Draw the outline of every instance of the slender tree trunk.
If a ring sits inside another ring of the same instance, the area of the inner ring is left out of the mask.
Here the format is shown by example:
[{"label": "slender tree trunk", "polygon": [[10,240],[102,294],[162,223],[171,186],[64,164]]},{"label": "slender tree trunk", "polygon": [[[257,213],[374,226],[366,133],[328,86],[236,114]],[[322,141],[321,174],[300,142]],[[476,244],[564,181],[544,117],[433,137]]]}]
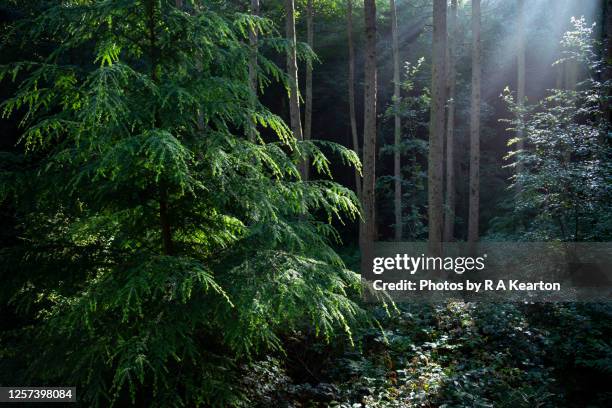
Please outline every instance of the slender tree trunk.
[{"label": "slender tree trunk", "polygon": [[[352,0],[347,0],[347,29],[348,41],[349,63],[348,89],[350,122],[353,147],[356,154],[361,158],[360,152],[356,119],[355,98],[355,60],[353,39]],[[356,193],[360,201],[362,196],[361,189],[361,177],[358,171],[355,169],[355,179]]]},{"label": "slender tree trunk", "polygon": [[160,181],[159,186],[159,210],[160,222],[162,234],[163,254],[166,255],[173,255],[173,244],[171,226],[169,214],[169,207],[168,190],[166,184]]},{"label": "slender tree trunk", "polygon": [[[313,100],[312,85],[313,68],[312,63],[308,63],[306,67],[305,116],[304,139],[307,140],[311,140],[312,128],[312,104]],[[313,7],[313,0],[307,0],[307,11],[306,15],[307,31],[307,42],[311,49],[314,49],[313,17],[314,12]],[[307,160],[305,166],[305,178],[307,179],[309,175],[309,170],[310,166]]]},{"label": "slender tree trunk", "polygon": [[612,73],[612,0],[605,0],[605,37],[606,35],[605,50],[606,58],[608,63],[607,68],[608,73]]},{"label": "slender tree trunk", "polygon": [[[250,56],[249,57],[249,85],[255,98],[256,98],[258,91],[257,69],[258,59],[258,34],[256,29],[252,29],[249,33]],[[259,0],[251,0],[251,4],[250,11],[252,15],[257,16],[259,15]],[[255,129],[251,129],[249,132],[249,138],[251,141],[255,141],[256,135]]]},{"label": "slender tree trunk", "polygon": [[[605,36],[603,53],[603,57],[606,62],[604,73],[604,81],[612,79],[612,0],[604,0],[604,12],[605,16],[604,23],[605,27],[603,31]],[[609,102],[612,97],[610,88],[607,93],[607,98],[604,98],[603,106],[604,116],[607,120],[612,122],[612,111],[610,102]]]},{"label": "slender tree trunk", "polygon": [[478,241],[479,237],[479,207],[480,185],[480,115],[481,93],[481,57],[480,52],[481,48],[480,33],[481,17],[480,0],[472,0],[472,85],[471,108],[470,133],[470,177],[468,235],[468,241],[474,243]]},{"label": "slender tree trunk", "polygon": [[400,71],[399,40],[396,5],[394,0],[390,0],[392,35],[393,61],[393,72],[394,92],[393,97],[394,111],[394,202],[395,224],[395,241],[401,241],[403,234],[402,209],[401,167],[401,156],[400,152],[401,138],[401,120],[399,112],[400,104]]},{"label": "slender tree trunk", "polygon": [[456,92],[456,52],[455,48],[459,32],[457,21],[458,7],[457,0],[451,0],[451,6],[448,30],[450,34],[448,38],[447,58],[448,101],[446,135],[446,214],[444,224],[444,242],[454,241],[455,206],[456,194],[455,180],[454,145],[455,94]]},{"label": "slender tree trunk", "polygon": [[[525,100],[525,55],[526,51],[525,36],[525,0],[518,0],[518,25],[517,29],[518,33],[517,58],[517,69],[518,73],[517,84],[517,103],[519,110],[519,122],[517,130],[517,139],[518,137],[517,149],[521,152],[524,148],[523,111]],[[517,167],[517,175],[519,178],[517,185],[520,190],[520,177],[523,172],[523,166],[520,160]]]},{"label": "slender tree trunk", "polygon": [[373,245],[375,238],[375,169],[376,147],[376,105],[377,79],[376,56],[376,7],[375,0],[364,0],[365,28],[366,35],[365,40],[365,67],[364,90],[364,134],[363,157],[363,178],[362,201],[364,221],[360,229],[361,266],[363,271],[370,269],[373,255]]},{"label": "slender tree trunk", "polygon": [[[612,0],[605,0],[605,6],[604,10],[605,16],[605,28],[604,32],[606,37],[605,41],[604,58],[606,63],[604,73],[605,78],[603,79],[608,81],[612,79]],[[607,98],[604,98],[604,103],[603,108],[605,113],[604,117],[608,119],[608,121],[612,122],[612,109],[610,109],[610,101],[612,98],[612,90],[608,88]]]},{"label": "slender tree trunk", "polygon": [[428,167],[428,213],[429,253],[435,256],[442,253],[443,211],[443,144],[445,132],[446,75],[445,68],[447,33],[447,0],[433,0],[433,44],[432,67],[432,91]]},{"label": "slender tree trunk", "polygon": [[[285,0],[286,14],[286,35],[289,45],[287,52],[287,69],[289,76],[289,92],[290,122],[291,128],[295,138],[299,141],[303,140],[300,112],[299,92],[298,79],[298,71],[296,49],[295,15],[294,6],[294,0]],[[305,162],[300,163],[300,172],[302,179],[306,179]]]},{"label": "slender tree trunk", "polygon": [[[172,234],[169,213],[169,206],[168,189],[165,183],[163,173],[158,183],[159,201],[159,217],[163,255],[172,255],[173,250]],[[158,85],[160,81],[159,72],[159,50],[157,45],[156,18],[157,13],[155,0],[148,0],[146,4],[148,40],[150,49],[151,77],[152,82]],[[154,120],[153,126],[156,128],[160,126],[160,119],[158,109],[153,112]]]}]

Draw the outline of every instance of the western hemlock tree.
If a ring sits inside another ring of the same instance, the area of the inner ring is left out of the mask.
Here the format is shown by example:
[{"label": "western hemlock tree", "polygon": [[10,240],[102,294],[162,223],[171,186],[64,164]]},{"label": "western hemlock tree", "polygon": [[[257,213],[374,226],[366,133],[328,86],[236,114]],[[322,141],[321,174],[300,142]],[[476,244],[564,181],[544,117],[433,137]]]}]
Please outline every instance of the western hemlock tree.
[{"label": "western hemlock tree", "polygon": [[[47,6],[18,25],[10,38],[29,44],[45,44],[45,52],[0,68],[0,81],[15,81],[18,87],[13,97],[2,103],[3,115],[18,115],[23,128],[22,141],[34,165],[2,179],[2,200],[10,190],[20,205],[18,216],[21,240],[2,253],[11,261],[0,266],[2,279],[27,324],[19,331],[24,341],[11,353],[22,358],[22,367],[13,370],[16,383],[77,384],[80,399],[91,406],[140,404],[148,406],[226,406],[240,403],[241,396],[235,387],[238,362],[263,349],[282,349],[280,335],[298,328],[329,339],[339,328],[350,335],[349,325],[362,311],[346,296],[359,288],[359,275],[347,270],[330,245],[337,235],[329,223],[333,217],[356,218],[359,208],[354,193],[330,181],[302,182],[298,168],[304,156],[310,154],[315,171],[329,174],[328,161],[319,148],[321,142],[296,141],[288,127],[254,98],[249,73],[252,51],[248,33],[255,31],[281,53],[285,48],[270,21],[198,0],[178,9],[173,2],[120,0],[111,2],[63,2]],[[261,84],[286,77],[267,57],[258,55],[258,75]],[[325,143],[348,163],[358,165],[356,154],[337,145]],[[264,143],[256,128],[269,128],[272,141]]]},{"label": "western hemlock tree", "polygon": [[446,22],[447,6],[446,0],[433,0],[433,38],[431,112],[429,142],[428,169],[428,206],[429,250],[431,254],[440,254],[443,228],[443,149],[445,126],[446,82],[445,68],[447,33],[447,26]]}]

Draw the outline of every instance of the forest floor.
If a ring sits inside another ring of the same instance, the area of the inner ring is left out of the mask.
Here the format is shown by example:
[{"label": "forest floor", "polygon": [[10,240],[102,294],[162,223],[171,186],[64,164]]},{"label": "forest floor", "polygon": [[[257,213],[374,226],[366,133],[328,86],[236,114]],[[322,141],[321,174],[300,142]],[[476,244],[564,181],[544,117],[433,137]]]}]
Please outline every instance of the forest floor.
[{"label": "forest floor", "polygon": [[288,340],[287,356],[255,363],[247,367],[244,384],[254,405],[293,407],[553,407],[612,407],[612,352],[609,345],[612,334],[612,309],[609,305],[545,304],[471,304],[457,301],[441,305],[398,305],[398,310],[388,314],[380,306],[372,310],[382,327],[366,329],[354,335],[358,341],[354,348],[347,347],[345,341],[326,346],[305,336]]}]

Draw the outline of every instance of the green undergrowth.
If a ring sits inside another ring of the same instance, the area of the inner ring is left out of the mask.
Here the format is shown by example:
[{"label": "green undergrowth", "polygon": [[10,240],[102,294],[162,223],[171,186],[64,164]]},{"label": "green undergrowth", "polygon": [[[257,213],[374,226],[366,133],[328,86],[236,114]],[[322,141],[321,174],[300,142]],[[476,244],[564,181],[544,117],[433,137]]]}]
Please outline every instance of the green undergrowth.
[{"label": "green undergrowth", "polygon": [[398,305],[399,312],[390,316],[376,306],[371,311],[382,324],[383,330],[372,328],[358,333],[358,346],[354,349],[337,344],[326,346],[308,340],[308,336],[293,340],[298,345],[288,348],[288,355],[281,360],[271,359],[251,365],[245,377],[249,383],[254,375],[259,377],[258,388],[251,388],[252,403],[259,404],[261,394],[269,399],[259,406],[310,407],[555,407],[611,407],[612,353],[610,349],[612,307],[603,305],[548,304],[468,304],[461,302],[449,302],[444,305]]}]

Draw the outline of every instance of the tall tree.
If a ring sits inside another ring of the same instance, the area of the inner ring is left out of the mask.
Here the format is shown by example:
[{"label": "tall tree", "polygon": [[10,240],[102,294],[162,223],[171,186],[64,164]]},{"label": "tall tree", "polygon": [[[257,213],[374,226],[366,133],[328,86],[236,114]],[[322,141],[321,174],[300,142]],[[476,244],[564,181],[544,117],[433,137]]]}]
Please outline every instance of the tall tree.
[{"label": "tall tree", "polygon": [[[288,42],[287,53],[287,70],[289,77],[289,95],[290,117],[290,124],[294,137],[299,141],[303,140],[300,112],[297,59],[296,48],[295,10],[294,4],[294,0],[285,0],[286,16],[286,37]],[[304,160],[300,166],[300,172],[303,179],[307,177],[306,170],[306,163]]]},{"label": "tall tree", "polygon": [[[304,140],[311,140],[312,126],[312,103],[313,99],[312,86],[312,78],[313,72],[312,61],[308,61],[306,68],[305,112],[304,117],[305,124],[304,127]],[[313,0],[307,0],[306,20],[307,26],[307,42],[311,50],[314,46],[313,19],[314,10],[313,9]],[[307,180],[309,171],[309,163],[304,164],[305,177]]]},{"label": "tall tree", "polygon": [[445,68],[447,33],[447,0],[433,0],[433,42],[432,65],[432,90],[428,165],[428,217],[429,251],[433,254],[441,254],[441,249],[443,220],[443,146],[445,126],[446,81]]},{"label": "tall tree", "polygon": [[[293,176],[292,137],[287,125],[260,103],[254,103],[249,87],[249,27],[255,25],[261,39],[276,41],[274,24],[265,18],[241,17],[217,2],[190,0],[188,5],[207,10],[201,13],[177,12],[175,1],[144,0],[137,2],[101,2],[45,3],[45,9],[20,23],[9,36],[14,43],[45,44],[14,63],[0,66],[0,88],[12,94],[1,106],[3,116],[12,114],[23,126],[23,144],[37,153],[28,166],[7,178],[4,165],[0,185],[4,201],[7,179],[15,185],[16,203],[33,199],[33,206],[15,206],[22,242],[2,247],[2,261],[10,257],[11,271],[0,261],[0,304],[10,297],[24,304],[30,296],[43,300],[23,313],[23,346],[8,351],[21,360],[10,368],[35,366],[35,383],[65,382],[78,385],[84,406],[234,406],[246,398],[233,387],[241,378],[238,355],[248,360],[254,351],[279,350],[283,333],[304,325],[306,320],[325,338],[333,334],[333,327],[347,328],[360,308],[345,296],[349,287],[359,288],[359,276],[346,270],[327,238],[334,235],[333,228],[323,233],[319,213],[357,216],[358,208],[351,191],[334,183],[296,183]],[[249,116],[255,116],[275,142],[254,144],[245,139],[242,129],[250,125]],[[274,79],[284,73],[261,53],[258,61]],[[355,156],[337,144],[334,149],[356,164]],[[165,221],[160,221],[161,184],[164,188]],[[325,162],[324,154],[313,145],[308,148]],[[169,227],[169,246],[160,222]]]},{"label": "tall tree", "polygon": [[[258,61],[257,57],[258,53],[258,35],[256,27],[252,26],[249,32],[249,43],[250,47],[249,66],[249,84],[252,91],[255,96],[257,95],[258,84],[257,77],[257,67]],[[251,0],[250,12],[254,16],[259,16],[259,0]],[[252,141],[255,139],[255,129],[251,129],[249,136]],[[176,0],[181,1],[183,0]]]},{"label": "tall tree", "polygon": [[448,39],[447,58],[448,103],[447,114],[446,137],[446,214],[444,224],[444,242],[451,242],[454,238],[455,208],[456,193],[455,180],[454,145],[454,130],[456,82],[456,49],[459,32],[457,20],[458,10],[458,0],[451,0],[451,6],[448,25],[449,34]]},{"label": "tall tree", "polygon": [[[349,58],[348,89],[349,109],[350,121],[353,149],[358,156],[360,152],[357,127],[355,103],[355,61],[353,37],[353,21],[352,0],[347,0],[347,35]],[[355,168],[355,183],[357,196],[361,199],[361,192],[362,188],[361,181],[361,177],[358,170]]]},{"label": "tall tree", "polygon": [[479,233],[479,208],[480,186],[480,115],[481,93],[481,41],[480,37],[481,25],[481,13],[480,0],[472,0],[472,82],[471,105],[470,132],[470,167],[469,188],[468,241],[472,243],[478,241]]},{"label": "tall tree", "polygon": [[[521,152],[524,148],[524,129],[520,122],[522,121],[522,115],[525,99],[525,60],[526,56],[525,31],[525,0],[518,0],[517,47],[517,101],[519,117],[519,123],[517,129],[517,149]],[[519,178],[522,173],[522,163],[519,161],[517,165],[517,175]],[[520,187],[520,182],[516,184]]]},{"label": "tall tree", "polygon": [[401,156],[400,152],[401,136],[400,101],[400,71],[399,40],[396,5],[394,0],[390,0],[392,37],[393,59],[393,73],[394,91],[393,95],[394,115],[394,202],[395,224],[395,239],[400,242],[403,234],[402,229],[403,225],[402,218],[402,204],[401,173]]},{"label": "tall tree", "polygon": [[364,220],[361,226],[360,231],[361,266],[363,271],[371,267],[370,263],[373,253],[373,245],[375,237],[375,169],[376,147],[376,124],[377,82],[376,53],[376,7],[375,0],[364,0],[365,26],[365,50],[364,95],[364,131],[363,154],[363,174],[362,203]]},{"label": "tall tree", "polygon": [[[604,25],[605,27],[603,31],[604,39],[604,47],[603,54],[607,63],[605,65],[604,75],[606,80],[612,80],[612,0],[605,0],[604,11]],[[606,113],[605,118],[612,123],[612,111],[610,101],[612,99],[611,90],[608,86],[607,96],[603,102],[603,108]]]}]

